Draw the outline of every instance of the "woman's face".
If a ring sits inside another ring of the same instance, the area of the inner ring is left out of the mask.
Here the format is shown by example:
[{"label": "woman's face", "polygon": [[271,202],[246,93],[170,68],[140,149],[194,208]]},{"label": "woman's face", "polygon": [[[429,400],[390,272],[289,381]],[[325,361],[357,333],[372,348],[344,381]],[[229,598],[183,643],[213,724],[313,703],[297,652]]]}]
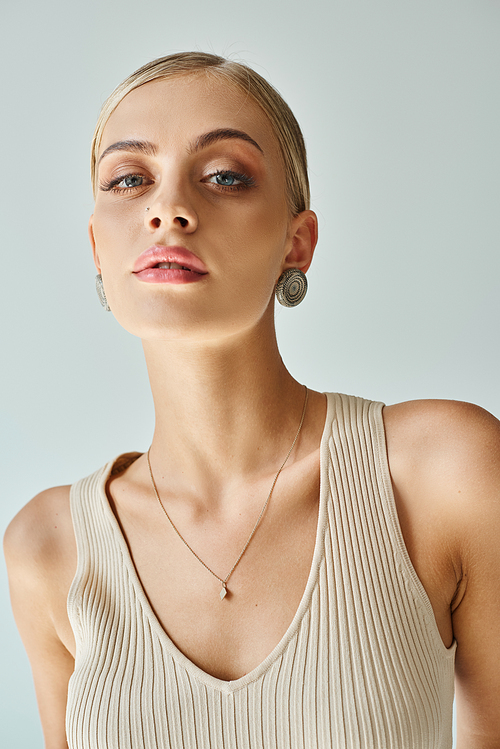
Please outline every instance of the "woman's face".
[{"label": "woman's face", "polygon": [[[230,84],[197,74],[147,83],[126,96],[111,115],[104,130],[99,157],[97,198],[90,228],[96,264],[102,275],[110,308],[124,328],[143,338],[208,340],[233,335],[253,327],[267,314],[272,314],[271,301],[274,285],[285,267],[308,267],[314,246],[315,216],[309,211],[292,218],[287,205],[284,170],[278,145],[267,117],[254,102]],[[190,270],[152,267],[161,262],[182,265]]]}]

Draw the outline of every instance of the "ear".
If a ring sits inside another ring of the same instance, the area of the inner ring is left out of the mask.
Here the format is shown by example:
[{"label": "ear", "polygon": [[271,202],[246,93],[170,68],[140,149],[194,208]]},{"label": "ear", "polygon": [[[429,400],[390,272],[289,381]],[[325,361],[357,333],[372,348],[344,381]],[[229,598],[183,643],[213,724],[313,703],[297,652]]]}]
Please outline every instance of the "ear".
[{"label": "ear", "polygon": [[289,233],[289,237],[291,240],[291,246],[285,258],[282,270],[290,268],[298,268],[306,273],[311,264],[318,237],[318,222],[316,214],[311,210],[306,210],[291,219]]},{"label": "ear", "polygon": [[97,253],[96,246],[95,238],[94,234],[93,221],[94,216],[92,214],[89,220],[88,229],[89,236],[90,242],[92,249],[93,254],[94,262],[99,273],[101,272],[101,269],[99,257]]}]

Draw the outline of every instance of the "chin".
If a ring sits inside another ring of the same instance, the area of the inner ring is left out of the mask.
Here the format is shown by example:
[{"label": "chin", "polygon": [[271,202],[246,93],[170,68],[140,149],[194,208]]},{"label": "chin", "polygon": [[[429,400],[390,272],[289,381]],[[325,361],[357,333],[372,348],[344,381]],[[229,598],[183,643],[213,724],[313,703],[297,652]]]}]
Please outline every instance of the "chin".
[{"label": "chin", "polygon": [[265,329],[274,330],[274,296],[261,294],[259,298],[239,295],[224,299],[220,296],[217,300],[181,297],[166,299],[164,295],[148,295],[135,299],[130,293],[108,303],[118,323],[129,333],[146,341],[156,341],[207,344],[212,341],[222,343],[248,336],[257,331],[262,334]]}]

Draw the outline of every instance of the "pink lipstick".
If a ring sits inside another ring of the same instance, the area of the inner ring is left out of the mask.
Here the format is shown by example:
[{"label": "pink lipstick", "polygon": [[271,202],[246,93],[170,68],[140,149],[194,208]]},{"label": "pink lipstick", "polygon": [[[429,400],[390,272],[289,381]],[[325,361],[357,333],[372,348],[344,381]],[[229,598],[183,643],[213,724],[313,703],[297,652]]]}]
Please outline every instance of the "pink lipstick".
[{"label": "pink lipstick", "polygon": [[141,281],[152,283],[161,283],[182,284],[201,280],[208,272],[203,262],[187,249],[179,246],[172,246],[154,245],[141,254],[134,264],[133,272]]}]

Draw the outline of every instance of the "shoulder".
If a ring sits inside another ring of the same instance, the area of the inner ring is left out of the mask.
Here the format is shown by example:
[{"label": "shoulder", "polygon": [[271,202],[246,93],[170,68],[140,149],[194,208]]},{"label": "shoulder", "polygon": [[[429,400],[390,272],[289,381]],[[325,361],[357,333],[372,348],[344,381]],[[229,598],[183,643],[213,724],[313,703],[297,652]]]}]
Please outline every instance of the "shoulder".
[{"label": "shoulder", "polygon": [[469,403],[439,400],[424,400],[397,404],[383,409],[390,469],[396,493],[406,499],[408,506],[417,505],[427,523],[435,522],[455,550],[462,569],[472,563],[491,534],[493,527],[500,534],[500,423],[492,414],[477,406]]},{"label": "shoulder", "polygon": [[66,603],[69,579],[74,572],[76,554],[73,548],[74,541],[69,503],[70,486],[60,486],[41,492],[23,507],[9,524],[4,536],[4,548],[8,571],[11,603],[15,620],[31,664],[39,710],[47,746],[65,746],[64,720],[69,679],[74,669],[74,639],[67,615]]},{"label": "shoulder", "polygon": [[475,433],[480,436],[485,430],[500,430],[500,421],[487,411],[479,406],[471,403],[461,401],[429,399],[402,402],[384,407],[384,420],[390,419],[390,423],[402,427],[406,426],[411,429],[426,427],[428,432],[430,425],[447,429],[451,426],[459,426],[469,434]]},{"label": "shoulder", "polygon": [[500,468],[500,422],[489,412],[476,405],[464,402],[441,400],[419,400],[384,407],[384,419],[388,448],[396,459],[409,461],[415,470],[419,468],[432,469],[435,476],[454,467],[461,475],[497,475]]},{"label": "shoulder", "polygon": [[416,401],[387,407],[384,412],[389,463],[396,495],[404,522],[409,516],[410,541],[424,539],[423,555],[431,548],[438,549],[437,558],[450,561],[456,581],[446,602],[451,615],[453,634],[458,646],[455,661],[459,745],[498,746],[500,739],[500,714],[498,710],[498,696],[500,692],[500,639],[498,625],[500,617],[500,442],[500,422],[483,408],[467,403],[448,401]]},{"label": "shoulder", "polygon": [[421,507],[422,525],[433,538],[437,538],[445,552],[453,561],[457,585],[450,603],[453,633],[458,646],[455,661],[458,739],[461,746],[498,746],[500,741],[500,714],[498,710],[498,696],[500,692],[500,640],[498,624],[500,616],[500,444],[500,422],[487,411],[468,403],[441,401],[418,401],[399,404],[385,409],[385,418],[389,460],[397,495],[400,485],[406,498],[405,507]]},{"label": "shoulder", "polygon": [[38,494],[19,511],[9,524],[4,535],[4,551],[8,567],[25,570],[36,569],[38,577],[51,569],[61,555],[73,542],[72,526],[69,497],[71,486],[58,486],[46,490]]}]

